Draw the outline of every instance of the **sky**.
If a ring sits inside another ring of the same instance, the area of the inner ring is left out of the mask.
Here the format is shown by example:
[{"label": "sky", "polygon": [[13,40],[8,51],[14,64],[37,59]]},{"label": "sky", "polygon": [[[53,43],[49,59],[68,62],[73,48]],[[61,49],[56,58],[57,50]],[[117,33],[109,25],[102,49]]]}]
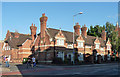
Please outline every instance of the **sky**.
[{"label": "sky", "polygon": [[97,25],[104,26],[107,21],[114,24],[115,26],[118,19],[118,2],[3,2],[2,5],[2,38],[0,38],[0,40],[4,40],[4,39],[6,35],[8,29],[11,32],[15,32],[16,29],[19,33],[29,34],[31,33],[30,31],[30,27],[32,23],[36,25],[37,27],[37,33],[41,32],[40,31],[40,21],[39,19],[42,15],[42,13],[46,13],[44,14],[48,17],[47,26],[49,28],[61,29],[60,28],[63,30],[70,31],[72,32],[73,30],[73,15],[74,15],[80,12],[83,12],[83,14],[78,15],[74,17],[74,24],[78,22],[81,26],[85,24],[88,28],[92,25],[93,26]]}]

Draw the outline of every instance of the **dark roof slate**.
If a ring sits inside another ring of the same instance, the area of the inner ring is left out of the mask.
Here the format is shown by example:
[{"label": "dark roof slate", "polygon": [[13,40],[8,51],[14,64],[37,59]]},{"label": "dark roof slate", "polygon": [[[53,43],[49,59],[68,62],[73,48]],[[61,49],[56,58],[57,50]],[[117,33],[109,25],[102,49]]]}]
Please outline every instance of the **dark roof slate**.
[{"label": "dark roof slate", "polygon": [[[73,32],[72,32],[61,30],[64,35],[66,39],[66,42],[68,42],[72,43],[73,41]],[[95,42],[96,37],[87,35],[87,38],[86,38],[81,34],[84,40],[85,40],[85,44],[88,45],[92,45],[93,47],[94,44],[94,40]],[[56,34],[60,31],[59,29],[47,28],[47,30],[51,38],[54,38]],[[105,43],[106,43],[102,38],[98,38],[100,42],[102,47],[105,47]],[[75,38],[74,36],[75,40],[76,40],[78,36],[78,35],[75,34]],[[75,42],[76,44],[76,41]]]},{"label": "dark roof slate", "polygon": [[11,33],[11,37],[10,35],[7,40],[4,41],[7,42],[11,47],[12,48],[18,48],[18,46],[23,44],[27,39],[31,39],[31,36],[26,34],[20,34],[19,32],[19,37],[17,38],[13,37],[15,36],[15,33],[13,32],[9,32]]}]

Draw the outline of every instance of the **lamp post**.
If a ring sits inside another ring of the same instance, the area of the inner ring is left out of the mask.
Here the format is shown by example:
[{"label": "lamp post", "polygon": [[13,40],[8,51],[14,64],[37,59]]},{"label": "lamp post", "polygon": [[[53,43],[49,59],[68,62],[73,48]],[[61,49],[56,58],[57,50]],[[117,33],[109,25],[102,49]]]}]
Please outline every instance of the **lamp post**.
[{"label": "lamp post", "polygon": [[83,12],[80,12],[74,15],[73,16],[73,65],[74,63],[75,52],[74,49],[74,17],[80,14],[83,14]]}]

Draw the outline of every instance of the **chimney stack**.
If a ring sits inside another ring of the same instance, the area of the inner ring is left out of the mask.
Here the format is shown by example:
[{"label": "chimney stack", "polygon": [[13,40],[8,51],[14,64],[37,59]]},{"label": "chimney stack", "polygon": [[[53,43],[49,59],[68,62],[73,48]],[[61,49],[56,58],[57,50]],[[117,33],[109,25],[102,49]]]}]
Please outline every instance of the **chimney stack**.
[{"label": "chimney stack", "polygon": [[48,17],[45,16],[45,13],[43,13],[41,18],[40,19],[40,24],[41,22],[40,26],[41,24],[40,28],[41,34],[41,38],[44,38],[45,36],[46,24]]},{"label": "chimney stack", "polygon": [[105,30],[103,30],[101,36],[101,37],[105,42],[106,40],[106,34]]},{"label": "chimney stack", "polygon": [[77,35],[80,35],[80,27],[79,23],[76,23],[75,27],[74,25],[74,30]]},{"label": "chimney stack", "polygon": [[86,39],[87,36],[87,31],[86,33],[87,28],[85,24],[84,25],[81,29],[82,33]]},{"label": "chimney stack", "polygon": [[36,28],[35,23],[33,27],[33,22],[32,25],[30,27],[31,32],[32,42],[34,41],[36,37],[36,33],[37,27]]}]

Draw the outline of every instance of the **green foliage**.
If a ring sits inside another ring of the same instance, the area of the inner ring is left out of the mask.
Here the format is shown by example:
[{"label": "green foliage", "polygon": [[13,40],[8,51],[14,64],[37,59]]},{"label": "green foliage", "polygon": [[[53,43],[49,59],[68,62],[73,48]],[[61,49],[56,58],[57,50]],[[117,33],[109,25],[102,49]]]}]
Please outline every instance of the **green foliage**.
[{"label": "green foliage", "polygon": [[93,27],[91,24],[90,29],[89,28],[87,34],[92,36],[96,36],[101,37],[102,30],[105,30],[106,32],[106,40],[108,40],[108,38],[109,38],[112,45],[112,50],[114,50],[114,49],[118,51],[118,48],[120,52],[120,47],[119,49],[120,45],[120,38],[118,38],[118,32],[115,32],[115,27],[112,23],[106,22],[106,24],[102,26],[97,25]]},{"label": "green foliage", "polygon": [[102,27],[98,25],[94,26],[94,28],[91,24],[90,29],[89,28],[87,33],[88,35],[98,37],[96,36],[101,37],[102,30],[105,30],[105,26],[103,27]]}]

